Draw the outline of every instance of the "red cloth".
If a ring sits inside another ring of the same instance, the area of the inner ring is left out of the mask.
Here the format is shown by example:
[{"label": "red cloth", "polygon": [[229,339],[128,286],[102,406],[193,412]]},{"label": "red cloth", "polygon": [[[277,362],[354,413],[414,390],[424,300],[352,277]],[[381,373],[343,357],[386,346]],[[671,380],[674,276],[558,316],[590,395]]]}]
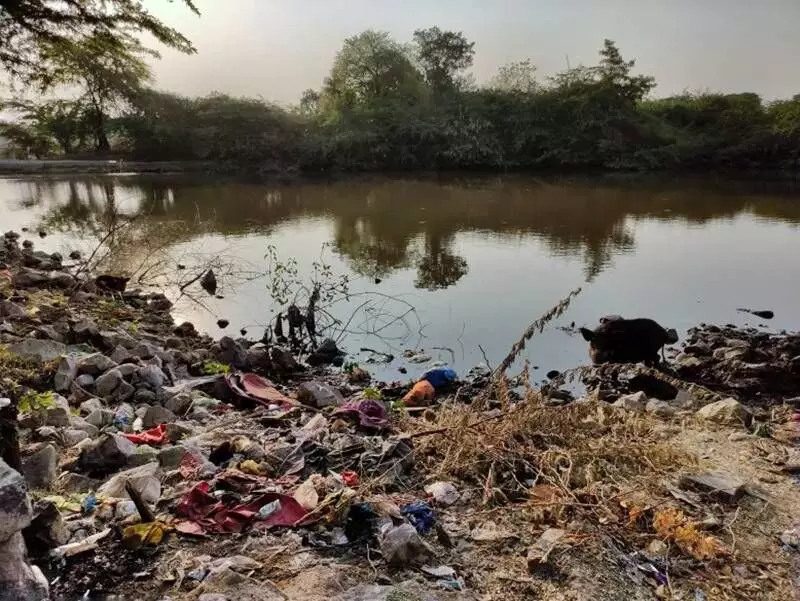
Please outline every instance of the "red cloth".
[{"label": "red cloth", "polygon": [[159,446],[168,442],[166,431],[167,427],[166,424],[162,424],[143,432],[136,434],[123,434],[124,437],[136,444],[143,444]]},{"label": "red cloth", "polygon": [[[188,534],[223,533],[240,533],[252,524],[256,528],[266,528],[274,526],[292,527],[298,525],[308,515],[304,508],[291,496],[277,493],[266,493],[245,504],[228,506],[210,494],[211,482],[205,481],[197,484],[182,498],[177,507],[177,514],[189,520],[176,525],[178,531]],[[260,507],[278,499],[281,505],[280,509],[263,520],[256,520]]]},{"label": "red cloth", "polygon": [[341,475],[344,483],[349,487],[354,487],[359,485],[359,479],[358,474],[352,471],[345,471],[341,473]]}]

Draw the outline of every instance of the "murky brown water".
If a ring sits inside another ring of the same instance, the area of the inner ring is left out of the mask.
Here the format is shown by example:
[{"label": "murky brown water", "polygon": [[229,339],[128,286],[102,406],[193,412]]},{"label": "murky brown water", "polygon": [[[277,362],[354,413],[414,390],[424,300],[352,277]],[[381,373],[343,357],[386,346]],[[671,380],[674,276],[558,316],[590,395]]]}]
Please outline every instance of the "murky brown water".
[{"label": "murky brown water", "polygon": [[[529,345],[525,356],[543,371],[570,367],[586,360],[585,342],[556,326],[594,324],[601,315],[649,316],[680,331],[700,322],[759,323],[735,309],[745,307],[775,310],[771,328],[796,329],[800,322],[800,190],[784,184],[654,180],[548,182],[519,177],[437,181],[432,179],[370,180],[285,186],[237,183],[182,177],[113,176],[86,178],[21,178],[0,180],[0,221],[4,230],[43,226],[50,234],[39,246],[51,250],[91,252],[114,224],[135,216],[134,222],[109,238],[117,250],[114,269],[132,271],[146,282],[176,287],[192,278],[199,265],[215,261],[222,276],[222,300],[204,295],[194,285],[178,303],[179,313],[215,335],[219,316],[231,320],[227,333],[244,328],[258,338],[276,307],[266,273],[270,252],[282,262],[296,258],[298,280],[309,281],[316,262],[329,266],[331,276],[348,275],[351,299],[333,304],[327,311],[343,323],[335,330],[348,350],[357,352],[362,346],[397,354],[404,348],[425,348],[434,360],[446,361],[462,371],[482,361],[480,344],[493,364],[499,362],[525,327],[575,287],[584,287],[565,315]],[[397,377],[397,363],[380,371],[386,377]],[[410,366],[412,377],[426,366]]]}]

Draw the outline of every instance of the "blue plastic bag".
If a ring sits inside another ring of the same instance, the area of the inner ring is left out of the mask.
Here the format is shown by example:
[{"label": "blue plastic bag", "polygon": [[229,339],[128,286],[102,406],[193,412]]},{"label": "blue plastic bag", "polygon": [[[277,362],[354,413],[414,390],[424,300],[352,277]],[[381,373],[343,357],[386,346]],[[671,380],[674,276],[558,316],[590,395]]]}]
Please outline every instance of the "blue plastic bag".
[{"label": "blue plastic bag", "polygon": [[435,521],[435,515],[430,505],[424,501],[419,501],[406,506],[401,509],[401,514],[407,517],[410,522],[420,534],[427,534],[432,528]]},{"label": "blue plastic bag", "polygon": [[425,372],[421,378],[421,380],[426,380],[436,389],[449,385],[457,380],[457,374],[452,368],[436,368]]}]

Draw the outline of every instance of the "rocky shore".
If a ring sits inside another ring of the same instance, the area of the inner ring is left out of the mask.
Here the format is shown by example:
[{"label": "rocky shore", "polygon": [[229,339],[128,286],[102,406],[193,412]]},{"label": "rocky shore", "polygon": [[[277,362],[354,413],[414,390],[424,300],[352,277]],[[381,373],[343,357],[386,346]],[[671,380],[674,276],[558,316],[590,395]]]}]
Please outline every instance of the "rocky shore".
[{"label": "rocky shore", "polygon": [[374,384],[362,368],[330,368],[340,353],[331,342],[323,342],[311,362],[286,347],[230,337],[215,340],[171,319],[171,302],[162,294],[132,290],[114,277],[89,277],[79,257],[45,253],[9,231],[0,251],[0,599],[200,599],[386,600],[493,599],[789,599],[798,589],[800,491],[795,408],[800,392],[800,335],[711,326],[694,328],[660,374],[630,366],[583,371],[590,391],[578,400],[503,379],[495,381],[478,370],[463,382],[431,377],[419,394],[405,396],[412,384]]}]

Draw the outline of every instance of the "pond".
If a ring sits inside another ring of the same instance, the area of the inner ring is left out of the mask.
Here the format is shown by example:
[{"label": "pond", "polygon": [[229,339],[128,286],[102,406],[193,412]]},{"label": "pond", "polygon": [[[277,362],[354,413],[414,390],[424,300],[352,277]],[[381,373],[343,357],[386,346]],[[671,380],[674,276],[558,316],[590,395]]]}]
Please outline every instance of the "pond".
[{"label": "pond", "polygon": [[[800,322],[800,191],[789,183],[670,178],[537,179],[525,177],[470,177],[364,178],[344,181],[279,185],[183,176],[120,175],[105,176],[23,177],[0,179],[0,220],[3,230],[27,228],[38,248],[67,254],[74,249],[103,262],[106,269],[131,274],[144,285],[165,287],[176,302],[176,319],[187,319],[212,335],[247,333],[258,340],[285,300],[305,304],[311,280],[324,281],[320,327],[328,325],[355,362],[365,365],[372,355],[361,347],[396,355],[392,364],[372,366],[383,380],[419,376],[431,363],[411,364],[400,357],[405,349],[420,351],[463,372],[487,359],[495,367],[526,327],[576,288],[583,288],[562,316],[534,337],[520,357],[531,362],[537,381],[549,370],[571,368],[588,360],[586,343],[569,325],[593,325],[605,314],[652,318],[682,333],[699,322],[745,324],[795,330]],[[179,290],[210,265],[219,277],[218,297],[205,293],[196,282]],[[776,317],[767,324],[737,308],[772,309]],[[223,332],[216,323],[221,317],[231,322]],[[408,367],[408,377],[397,373],[400,366]],[[48,234],[39,241],[39,228]]]}]

